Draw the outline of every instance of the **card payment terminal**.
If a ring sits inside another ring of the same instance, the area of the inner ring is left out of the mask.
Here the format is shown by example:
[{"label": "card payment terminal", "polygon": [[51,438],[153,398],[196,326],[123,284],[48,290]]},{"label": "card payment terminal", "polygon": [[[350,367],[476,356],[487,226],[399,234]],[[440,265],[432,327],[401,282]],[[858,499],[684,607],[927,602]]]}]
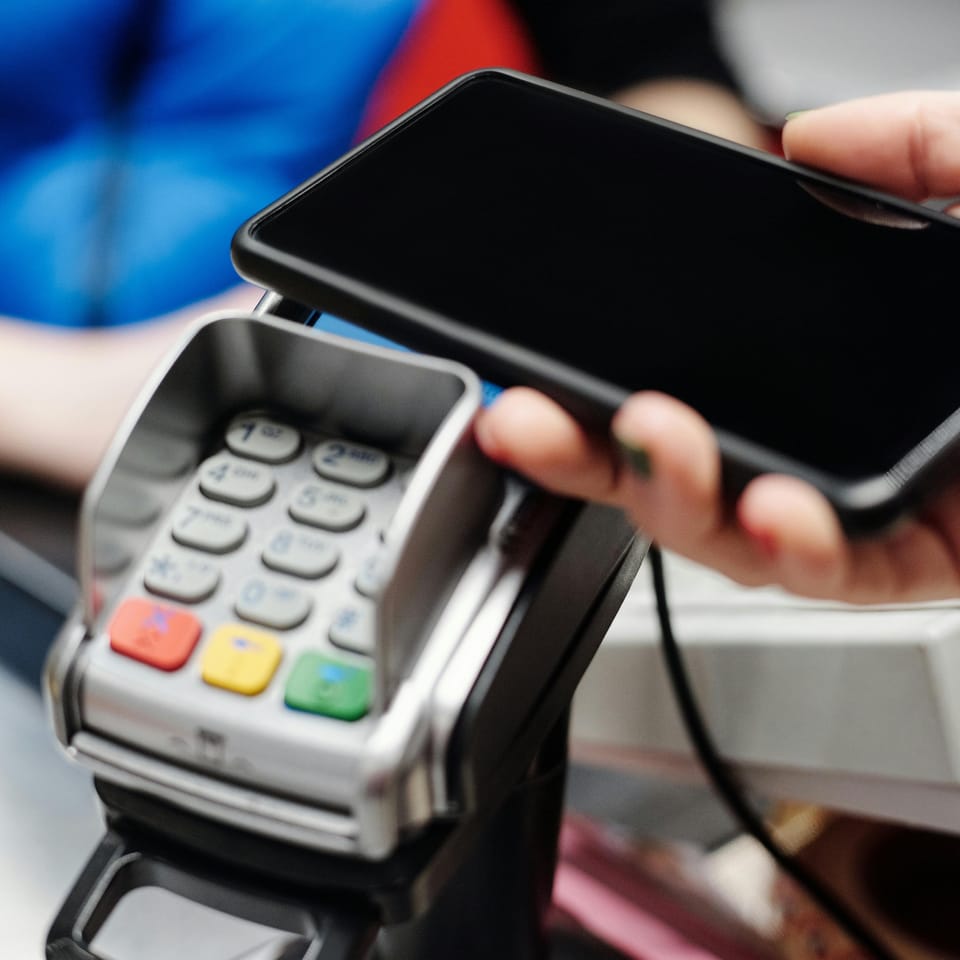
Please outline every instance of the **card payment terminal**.
[{"label": "card payment terminal", "polygon": [[[169,887],[216,908],[263,919],[300,937],[303,957],[427,955],[417,925],[475,858],[520,785],[535,782],[545,743],[557,738],[576,685],[634,577],[645,548],[618,510],[556,498],[505,472],[479,454],[471,426],[483,399],[480,380],[459,364],[356,342],[312,329],[317,313],[270,293],[252,315],[211,315],[192,327],[132,408],[85,494],[79,532],[81,599],[47,660],[46,692],[57,736],[71,757],[92,770],[109,829],[50,930],[47,956],[96,958],[95,934],[123,893],[145,883]],[[534,956],[541,946],[518,946],[516,956]]]}]

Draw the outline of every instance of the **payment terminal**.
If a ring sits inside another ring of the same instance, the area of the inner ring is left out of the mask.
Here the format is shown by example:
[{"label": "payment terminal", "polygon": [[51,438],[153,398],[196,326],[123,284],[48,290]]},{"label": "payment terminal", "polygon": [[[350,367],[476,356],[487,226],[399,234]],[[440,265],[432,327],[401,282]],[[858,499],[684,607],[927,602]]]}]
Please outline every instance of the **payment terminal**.
[{"label": "payment terminal", "polygon": [[70,756],[93,772],[107,832],[49,930],[47,956],[95,960],[97,932],[124,894],[144,885],[164,887],[203,904],[290,932],[289,945],[276,957],[543,956],[542,918],[559,815],[567,711],[574,689],[635,575],[645,548],[618,510],[554,497],[497,468],[474,445],[471,424],[484,399],[481,381],[460,364],[346,339],[314,329],[318,312],[269,293],[252,315],[214,314],[197,323],[154,375],[127,417],[84,496],[79,531],[80,600],[46,663],[46,694],[57,736]]}]

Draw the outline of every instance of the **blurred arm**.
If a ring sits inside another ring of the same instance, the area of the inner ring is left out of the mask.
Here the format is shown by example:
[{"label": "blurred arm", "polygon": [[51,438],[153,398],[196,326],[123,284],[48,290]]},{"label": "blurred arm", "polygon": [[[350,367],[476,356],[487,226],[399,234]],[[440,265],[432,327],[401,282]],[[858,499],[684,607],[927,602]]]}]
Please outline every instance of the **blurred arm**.
[{"label": "blurred arm", "polygon": [[715,41],[709,1],[705,0],[509,0],[529,32],[546,75],[560,83],[613,99],[633,108],[763,149],[770,146],[769,135],[750,115],[739,96],[738,85]]},{"label": "blurred arm", "polygon": [[104,330],[76,330],[52,327],[10,319],[0,319],[0,470],[31,475],[54,485],[74,489],[86,484],[118,424],[152,369],[192,320],[214,309],[251,310],[263,292],[247,285],[156,320],[124,328]]}]

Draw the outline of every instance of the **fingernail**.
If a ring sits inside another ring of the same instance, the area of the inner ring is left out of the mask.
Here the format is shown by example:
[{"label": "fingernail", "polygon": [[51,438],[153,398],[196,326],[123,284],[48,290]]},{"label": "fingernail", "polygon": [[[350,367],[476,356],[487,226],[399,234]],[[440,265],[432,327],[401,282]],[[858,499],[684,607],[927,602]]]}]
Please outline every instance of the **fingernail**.
[{"label": "fingernail", "polygon": [[802,109],[789,112],[785,115],[785,122],[787,122],[810,111],[807,109]]},{"label": "fingernail", "polygon": [[645,480],[650,479],[652,475],[652,463],[648,452],[642,447],[632,445],[616,436],[615,438],[622,459],[634,474]]}]

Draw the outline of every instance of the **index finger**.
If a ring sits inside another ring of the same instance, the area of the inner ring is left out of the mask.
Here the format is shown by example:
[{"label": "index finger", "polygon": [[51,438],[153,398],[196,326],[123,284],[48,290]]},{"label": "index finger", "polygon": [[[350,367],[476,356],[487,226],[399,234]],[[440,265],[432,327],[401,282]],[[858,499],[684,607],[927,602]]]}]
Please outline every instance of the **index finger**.
[{"label": "index finger", "polygon": [[788,159],[831,171],[839,175],[866,182],[886,191],[914,200],[951,196],[960,192],[960,91],[912,91],[862,98],[800,113],[788,120],[783,129],[783,150]]}]

